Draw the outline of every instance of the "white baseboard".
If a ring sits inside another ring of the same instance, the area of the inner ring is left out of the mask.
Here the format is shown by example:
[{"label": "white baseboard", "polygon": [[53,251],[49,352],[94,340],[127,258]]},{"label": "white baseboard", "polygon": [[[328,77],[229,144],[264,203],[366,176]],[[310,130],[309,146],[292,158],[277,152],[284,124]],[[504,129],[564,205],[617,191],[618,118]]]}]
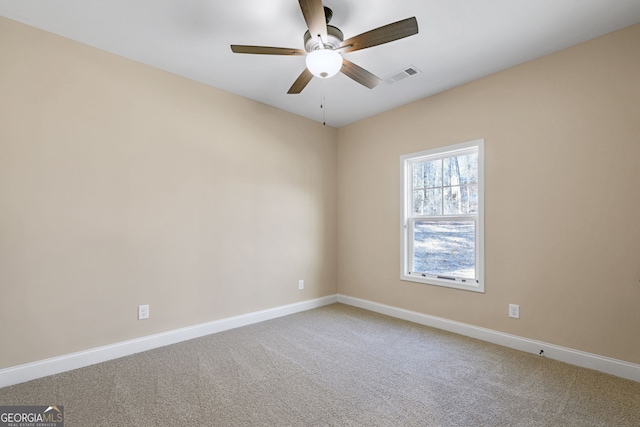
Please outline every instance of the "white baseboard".
[{"label": "white baseboard", "polygon": [[337,295],[325,297],[232,317],[152,335],[48,359],[3,369],[0,370],[0,388],[80,368],[137,353],[203,336],[269,320],[280,317],[316,308],[337,302]]},{"label": "white baseboard", "polygon": [[344,295],[337,294],[330,296],[218,320],[206,323],[100,347],[0,370],[0,388],[72,370],[164,346],[244,326],[312,309],[338,302],[397,318],[463,335],[522,351],[535,354],[543,350],[545,357],[640,382],[640,365],[512,335],[467,324]]},{"label": "white baseboard", "polygon": [[442,318],[428,315],[395,307],[361,299],[338,294],[338,302],[397,318],[470,337],[522,351],[535,354],[539,354],[542,349],[544,353],[544,357],[595,370],[620,377],[640,382],[640,365],[547,343],[529,339]]}]

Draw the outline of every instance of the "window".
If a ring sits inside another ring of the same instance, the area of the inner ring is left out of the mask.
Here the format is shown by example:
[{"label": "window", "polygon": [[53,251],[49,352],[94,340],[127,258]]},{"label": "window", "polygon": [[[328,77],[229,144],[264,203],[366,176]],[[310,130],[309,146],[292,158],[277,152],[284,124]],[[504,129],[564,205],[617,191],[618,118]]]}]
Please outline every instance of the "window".
[{"label": "window", "polygon": [[484,292],[484,172],[483,161],[484,139],[467,143],[401,156],[402,184],[402,232],[401,280],[412,281],[480,292]]}]

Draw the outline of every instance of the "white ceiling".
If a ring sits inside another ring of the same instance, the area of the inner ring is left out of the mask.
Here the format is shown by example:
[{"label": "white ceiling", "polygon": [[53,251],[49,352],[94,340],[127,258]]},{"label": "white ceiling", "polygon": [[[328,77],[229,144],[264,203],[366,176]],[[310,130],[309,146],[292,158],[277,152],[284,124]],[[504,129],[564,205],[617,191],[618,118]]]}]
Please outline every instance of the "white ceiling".
[{"label": "white ceiling", "polygon": [[[347,38],[395,21],[415,16],[419,26],[419,35],[364,50],[344,54],[347,58],[383,79],[412,65],[422,71],[417,75],[393,84],[383,83],[371,91],[341,74],[324,81],[326,125],[339,127],[431,95],[492,73],[640,22],[640,0],[325,0],[324,4],[334,10],[332,25],[339,27]],[[305,67],[303,57],[232,54],[230,44],[261,45],[302,49],[306,25],[297,1],[289,0],[0,0],[0,15],[200,82],[238,94],[317,121],[323,121],[323,112],[320,108],[323,82],[315,77],[300,95],[287,95],[287,90]]]}]

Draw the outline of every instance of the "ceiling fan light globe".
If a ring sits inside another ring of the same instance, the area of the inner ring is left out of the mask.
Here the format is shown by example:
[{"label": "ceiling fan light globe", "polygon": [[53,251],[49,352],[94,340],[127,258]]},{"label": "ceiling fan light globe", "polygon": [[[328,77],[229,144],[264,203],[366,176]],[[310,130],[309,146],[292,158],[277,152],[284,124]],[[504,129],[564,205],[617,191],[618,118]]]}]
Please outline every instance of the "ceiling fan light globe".
[{"label": "ceiling fan light globe", "polygon": [[342,68],[343,60],[342,56],[336,51],[328,49],[319,49],[309,53],[306,57],[306,65],[308,69],[314,76],[322,78],[329,78],[335,76],[340,70]]}]

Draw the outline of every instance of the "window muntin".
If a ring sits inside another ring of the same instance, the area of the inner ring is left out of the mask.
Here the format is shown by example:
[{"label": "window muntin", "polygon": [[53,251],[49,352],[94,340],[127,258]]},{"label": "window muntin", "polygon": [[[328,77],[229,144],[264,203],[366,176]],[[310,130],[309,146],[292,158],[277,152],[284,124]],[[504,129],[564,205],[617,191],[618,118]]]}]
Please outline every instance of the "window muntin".
[{"label": "window muntin", "polygon": [[403,173],[402,273],[401,279],[484,292],[483,267],[483,140],[402,156],[401,160]]}]

